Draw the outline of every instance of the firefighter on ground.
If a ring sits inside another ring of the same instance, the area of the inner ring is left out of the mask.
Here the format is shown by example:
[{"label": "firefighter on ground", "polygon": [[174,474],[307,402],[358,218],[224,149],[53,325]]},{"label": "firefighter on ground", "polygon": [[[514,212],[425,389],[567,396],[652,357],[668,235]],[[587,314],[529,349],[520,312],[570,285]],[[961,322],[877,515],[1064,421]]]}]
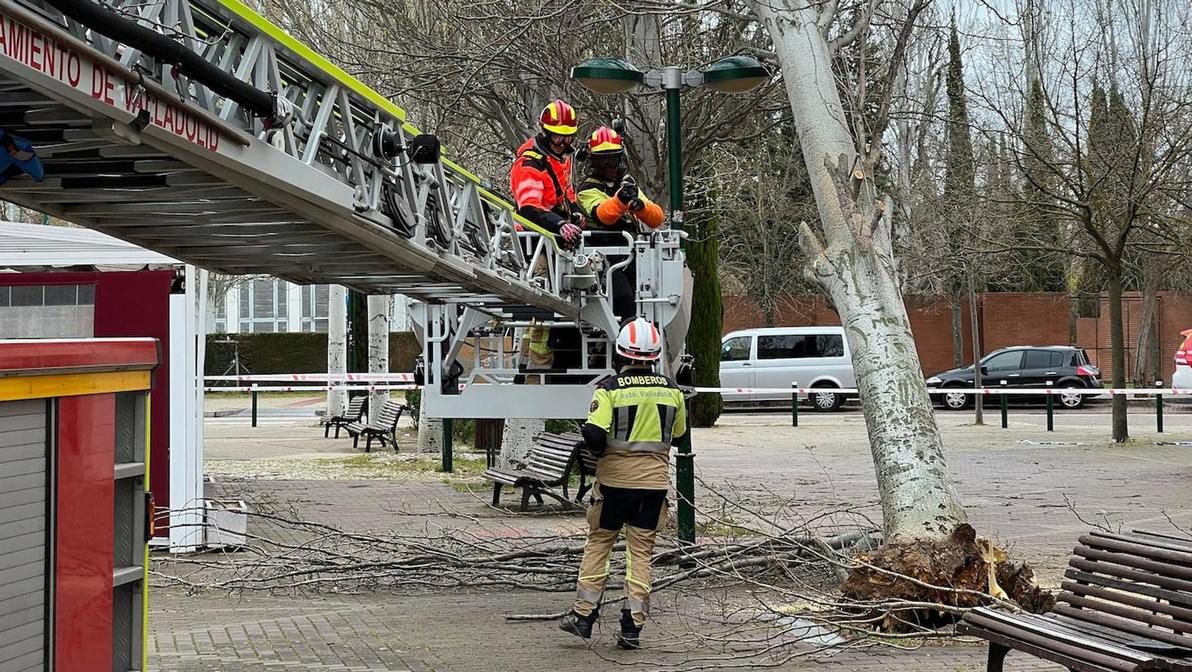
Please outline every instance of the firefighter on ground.
[{"label": "firefighter on ground", "polygon": [[582,433],[588,448],[598,457],[597,474],[587,515],[589,531],[582,559],[574,605],[562,621],[559,629],[589,639],[609,573],[609,557],[622,528],[626,536],[625,606],[621,611],[620,630],[615,641],[620,648],[634,649],[640,646],[640,633],[648,615],[651,577],[651,558],[657,534],[666,522],[670,448],[687,430],[684,396],[674,381],[651,370],[661,353],[661,336],[654,324],[640,317],[623,326],[616,340],[616,353],[624,364],[619,373],[598,385]]},{"label": "firefighter on ground", "polygon": [[[517,207],[517,213],[540,228],[559,237],[565,247],[573,248],[579,245],[586,219],[575,202],[576,194],[571,180],[573,143],[578,130],[578,115],[572,106],[561,100],[554,100],[543,109],[540,116],[540,132],[526,141],[518,150],[510,175],[511,187]],[[555,363],[555,353],[550,341],[549,328],[534,327],[529,330],[528,368],[552,368]],[[556,338],[574,346],[578,360],[579,337],[575,334],[557,334]],[[536,276],[546,276],[546,259],[541,255],[532,270]]]},{"label": "firefighter on ground", "polygon": [[[588,139],[587,154],[587,175],[578,188],[578,203],[594,231],[613,232],[612,237],[594,233],[590,243],[596,245],[625,245],[621,231],[636,235],[643,228],[656,229],[663,225],[664,215],[662,208],[641,193],[634,178],[629,175],[622,136],[613,128],[602,126],[594,131]],[[636,283],[636,266],[632,263],[612,275],[613,312],[621,323],[635,315],[636,311],[633,288]]]}]

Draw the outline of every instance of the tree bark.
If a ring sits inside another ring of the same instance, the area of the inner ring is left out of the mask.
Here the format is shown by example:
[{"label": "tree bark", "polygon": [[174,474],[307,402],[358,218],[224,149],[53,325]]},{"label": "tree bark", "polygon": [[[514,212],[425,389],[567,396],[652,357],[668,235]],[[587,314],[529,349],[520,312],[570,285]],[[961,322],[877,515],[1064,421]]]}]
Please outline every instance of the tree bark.
[{"label": "tree bark", "polygon": [[[1112,374],[1112,387],[1119,389],[1126,387],[1126,367],[1125,344],[1122,297],[1122,270],[1119,265],[1107,267],[1108,298],[1110,317],[1111,356]],[[1127,412],[1127,398],[1123,395],[1112,395],[1112,434],[1114,442],[1124,442],[1129,438]]]},{"label": "tree bark", "polygon": [[[329,288],[328,311],[327,373],[332,374],[343,374],[347,372],[347,338],[346,287],[332,284]],[[343,414],[347,407],[347,391],[342,389],[327,391],[327,413],[329,417]]]},{"label": "tree bark", "polygon": [[[720,232],[719,227],[719,213],[698,197],[692,199],[690,223],[693,239],[687,242],[687,262],[693,274],[692,319],[687,338],[688,352],[694,356],[695,382],[698,387],[720,388],[719,370],[723,327],[723,301],[719,273]],[[719,393],[701,393],[692,400],[690,407],[690,423],[696,427],[711,427],[716,423],[723,409],[723,399]]]},{"label": "tree bark", "polygon": [[951,324],[952,330],[952,347],[955,367],[960,367],[964,365],[963,340],[962,289],[957,288],[950,293]]},{"label": "tree bark", "polygon": [[754,1],[753,9],[771,36],[788,95],[824,232],[824,243],[804,223],[800,239],[809,260],[809,272],[833,298],[849,342],[877,476],[886,542],[930,541],[948,544],[952,532],[966,523],[966,515],[948,474],[941,440],[927,392],[907,314],[895,276],[891,237],[893,203],[877,203],[868,166],[855,165],[857,156],[835,82],[828,45],[816,22],[816,6],[803,0]]},{"label": "tree bark", "polygon": [[1144,259],[1141,313],[1139,324],[1139,331],[1135,344],[1134,370],[1133,381],[1137,387],[1150,387],[1158,378],[1161,373],[1160,369],[1152,365],[1154,352],[1158,347],[1156,336],[1158,331],[1157,320],[1158,315],[1157,308],[1158,301],[1157,286],[1159,280],[1157,271],[1154,267],[1155,261]]},{"label": "tree bark", "polygon": [[[389,374],[389,318],[391,295],[369,295],[367,299],[368,319],[368,372],[375,374]],[[388,390],[378,389],[369,393],[369,405],[370,413],[378,413],[389,397]],[[375,382],[371,384],[379,387],[383,383]]]},{"label": "tree bark", "polygon": [[[974,388],[982,388],[983,382],[980,363],[982,358],[983,352],[979,321],[978,306],[978,296],[970,273],[968,292],[969,297],[972,352],[972,358],[974,369]],[[983,415],[984,394],[975,394],[974,399],[975,418],[974,423],[979,426],[984,424]]]}]

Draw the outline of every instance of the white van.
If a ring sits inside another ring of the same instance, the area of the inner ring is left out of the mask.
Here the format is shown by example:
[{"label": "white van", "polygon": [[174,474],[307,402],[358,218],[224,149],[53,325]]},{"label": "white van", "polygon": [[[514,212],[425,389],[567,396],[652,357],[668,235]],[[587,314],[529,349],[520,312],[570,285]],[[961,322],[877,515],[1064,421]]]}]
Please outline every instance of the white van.
[{"label": "white van", "polygon": [[751,329],[733,332],[723,337],[720,370],[721,386],[728,388],[776,388],[780,391],[760,393],[749,392],[725,393],[723,397],[726,403],[754,406],[769,405],[790,401],[790,393],[781,390],[790,388],[794,381],[802,388],[823,388],[826,392],[810,394],[813,407],[817,410],[830,411],[838,409],[844,401],[844,395],[826,390],[855,388],[855,379],[849,348],[841,326],[787,327]]}]

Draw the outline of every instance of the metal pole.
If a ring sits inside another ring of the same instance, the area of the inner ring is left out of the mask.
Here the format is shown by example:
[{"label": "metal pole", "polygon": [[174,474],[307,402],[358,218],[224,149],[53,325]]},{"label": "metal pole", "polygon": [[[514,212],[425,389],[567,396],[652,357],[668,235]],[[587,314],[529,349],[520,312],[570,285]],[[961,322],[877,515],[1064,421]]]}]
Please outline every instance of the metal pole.
[{"label": "metal pole", "polygon": [[678,506],[677,521],[679,542],[685,544],[693,544],[695,540],[694,475],[694,454],[692,450],[691,404],[688,399],[685,403],[687,411],[687,430],[677,446],[676,465],[676,487],[678,498]]},{"label": "metal pole", "polygon": [[442,421],[442,471],[448,473],[453,473],[453,418],[444,418]]},{"label": "metal pole", "polygon": [[[1156,395],[1156,421],[1157,433],[1164,433],[1163,402],[1163,396],[1161,392]],[[1162,380],[1158,380],[1154,382],[1156,388],[1161,388],[1164,384]]]},{"label": "metal pole", "polygon": [[[1046,396],[1047,418],[1047,427],[1046,431],[1050,432],[1054,430],[1054,400],[1053,396],[1049,391]],[[1050,388],[1054,382],[1049,379],[1046,383],[1046,387]]]},{"label": "metal pole", "polygon": [[792,382],[792,391],[791,395],[792,403],[792,427],[798,427],[799,422],[798,413],[797,382]]},{"label": "metal pole", "polygon": [[671,228],[682,230],[684,221],[683,202],[682,142],[680,94],[683,83],[683,76],[680,67],[671,66],[663,69],[663,88],[666,92],[667,114],[667,140],[669,189],[671,220]]},{"label": "metal pole", "polygon": [[[683,85],[683,76],[680,68],[672,66],[663,69],[663,87],[666,92],[667,112],[667,138],[669,193],[671,221],[671,229],[683,230],[683,188],[680,92]],[[692,451],[690,400],[686,403],[688,422],[688,430],[677,445],[676,466],[676,487],[678,498],[678,536],[680,543],[693,544],[695,539],[694,476],[694,455]]]},{"label": "metal pole", "polygon": [[1008,429],[1008,401],[1006,392],[1007,382],[1006,380],[1001,380],[1000,383],[1001,388],[1000,395],[1001,425],[1002,429]]},{"label": "metal pole", "polygon": [[258,426],[258,384],[253,382],[251,393],[251,426],[254,428]]}]

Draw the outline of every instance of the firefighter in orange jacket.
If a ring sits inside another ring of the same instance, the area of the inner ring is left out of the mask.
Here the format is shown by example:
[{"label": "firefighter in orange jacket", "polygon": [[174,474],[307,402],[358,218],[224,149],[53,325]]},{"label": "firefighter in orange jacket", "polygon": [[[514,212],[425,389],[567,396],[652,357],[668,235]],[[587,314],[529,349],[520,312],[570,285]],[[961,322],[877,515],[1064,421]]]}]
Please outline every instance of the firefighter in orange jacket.
[{"label": "firefighter in orange jacket", "polygon": [[[644,228],[656,229],[663,224],[664,214],[661,208],[640,192],[635,181],[628,173],[622,136],[612,128],[601,126],[588,139],[587,177],[580,183],[577,198],[579,205],[591,224],[593,231],[626,232],[635,235]],[[635,316],[636,310],[633,287],[636,283],[636,266],[632,263],[622,270],[614,272],[612,294],[614,313],[622,323]],[[625,241],[621,235],[605,236],[594,233],[590,243],[598,245],[621,246]]]},{"label": "firefighter in orange jacket", "polygon": [[[578,130],[578,117],[574,107],[561,100],[557,100],[545,106],[540,115],[540,133],[529,139],[519,148],[510,173],[511,187],[517,207],[517,213],[542,229],[561,238],[565,247],[573,248],[579,245],[585,224],[584,214],[575,203],[576,194],[571,180],[573,143]],[[528,369],[550,369],[557,364],[564,369],[578,362],[579,332],[555,334],[553,346],[549,328],[533,327],[528,330]],[[537,276],[546,275],[546,259],[541,255],[532,272]],[[568,354],[564,361],[556,362],[555,345]]]},{"label": "firefighter in orange jacket", "polygon": [[571,181],[573,142],[578,129],[578,120],[575,108],[561,100],[557,100],[544,107],[540,117],[541,132],[528,140],[519,148],[510,173],[511,185],[519,215],[545,230],[562,237],[566,245],[573,246],[579,242],[584,224],[583,214],[575,204],[575,191]]}]

